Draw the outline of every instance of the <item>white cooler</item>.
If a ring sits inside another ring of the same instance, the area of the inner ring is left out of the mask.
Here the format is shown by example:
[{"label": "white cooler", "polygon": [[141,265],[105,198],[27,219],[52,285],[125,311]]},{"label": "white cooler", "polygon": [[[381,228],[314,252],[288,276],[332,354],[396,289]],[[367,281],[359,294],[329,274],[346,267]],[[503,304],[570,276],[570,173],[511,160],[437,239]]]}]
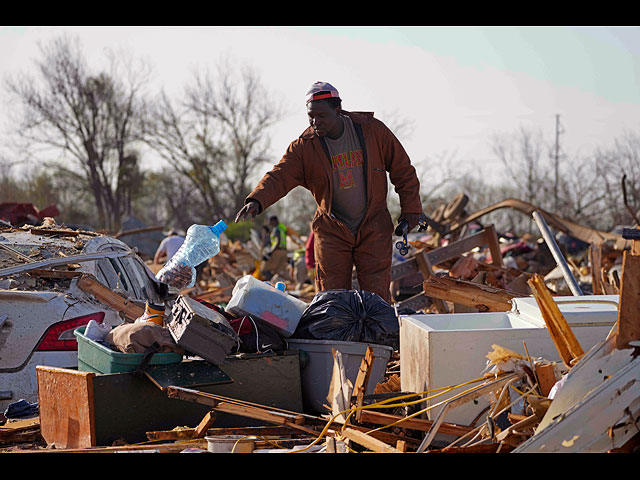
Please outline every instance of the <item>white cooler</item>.
[{"label": "white cooler", "polygon": [[[400,316],[400,349],[401,387],[403,392],[422,392],[448,386],[458,385],[482,376],[488,361],[486,355],[493,351],[492,345],[496,344],[514,351],[526,358],[524,342],[531,358],[541,357],[551,362],[561,362],[560,358],[534,297],[514,299],[512,311],[450,314],[424,314]],[[585,352],[597,343],[605,339],[616,322],[619,296],[615,295],[553,297]],[[445,422],[469,425],[490,403],[484,398],[451,409],[446,415]],[[470,385],[438,397],[424,406],[436,404],[474,385]],[[434,419],[442,407],[437,407],[429,412],[429,418]]]}]

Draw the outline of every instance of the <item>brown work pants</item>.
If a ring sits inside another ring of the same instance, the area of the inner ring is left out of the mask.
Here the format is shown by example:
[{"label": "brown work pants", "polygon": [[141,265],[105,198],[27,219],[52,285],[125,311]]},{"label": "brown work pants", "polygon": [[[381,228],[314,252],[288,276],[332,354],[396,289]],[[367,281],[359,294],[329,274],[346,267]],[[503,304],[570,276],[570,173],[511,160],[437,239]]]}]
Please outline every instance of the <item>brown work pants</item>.
[{"label": "brown work pants", "polygon": [[315,269],[315,279],[317,292],[335,289],[352,289],[352,271],[355,266],[359,289],[377,294],[390,304],[390,273],[392,258],[392,241],[393,225],[389,212],[385,209],[366,219],[355,236],[345,225],[322,214],[315,217],[312,226],[314,231]]}]

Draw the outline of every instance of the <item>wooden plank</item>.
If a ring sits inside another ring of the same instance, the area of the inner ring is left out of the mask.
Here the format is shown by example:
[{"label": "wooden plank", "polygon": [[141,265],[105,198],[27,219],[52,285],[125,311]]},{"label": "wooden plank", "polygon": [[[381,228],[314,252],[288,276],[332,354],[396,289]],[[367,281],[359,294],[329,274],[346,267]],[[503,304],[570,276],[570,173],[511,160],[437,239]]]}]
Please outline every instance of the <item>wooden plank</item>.
[{"label": "wooden plank", "polygon": [[433,273],[426,274],[418,258],[424,256],[430,265],[436,266],[448,261],[455,259],[464,253],[468,252],[477,247],[488,246],[492,255],[492,261],[491,265],[497,268],[504,268],[502,257],[500,253],[499,242],[493,225],[490,225],[481,231],[458,240],[457,240],[446,246],[433,249],[427,251],[424,249],[418,251],[415,256],[392,266],[391,270],[392,280],[396,280],[415,273],[421,272],[425,279]]},{"label": "wooden plank", "polygon": [[479,232],[455,241],[444,247],[437,248],[426,253],[431,264],[435,266],[456,258],[463,254],[472,250],[477,247],[487,246],[491,252],[492,258],[491,264],[496,267],[501,268],[503,267],[502,257],[496,232],[493,225],[490,225]]},{"label": "wooden plank", "polygon": [[195,443],[188,443],[190,444],[180,443],[157,444],[149,445],[131,445],[107,446],[86,447],[59,449],[49,449],[37,450],[37,453],[88,453],[92,454],[107,453],[143,452],[156,453],[179,453],[188,448],[196,448],[207,449],[207,444],[206,440],[200,440]]},{"label": "wooden plank", "polygon": [[356,443],[363,446],[369,450],[379,453],[401,453],[403,452],[371,436],[364,432],[351,428],[346,428],[340,432],[343,436]]},{"label": "wooden plank", "polygon": [[623,260],[621,284],[617,323],[616,348],[620,349],[629,348],[629,342],[640,340],[640,316],[638,312],[638,307],[640,304],[640,256],[630,254],[626,250],[623,256]]},{"label": "wooden plank", "polygon": [[[423,252],[418,252],[415,257],[416,261],[419,267],[424,280],[429,279],[434,277],[434,273],[432,268],[432,264],[427,255]],[[432,302],[439,313],[449,313],[448,308],[444,300],[438,297],[432,298]],[[423,294],[424,292],[424,286],[423,288]]]},{"label": "wooden plank", "polygon": [[[220,435],[260,436],[285,436],[300,435],[300,432],[290,427],[282,426],[257,426],[252,427],[228,427],[208,428],[205,434],[209,436]],[[182,428],[178,429],[146,432],[148,440],[153,441],[171,441],[184,440],[194,438],[195,428]]]},{"label": "wooden plank", "polygon": [[350,410],[350,400],[352,392],[352,386],[347,378],[341,352],[332,348],[333,363],[332,374],[330,380],[329,390],[326,399],[330,403],[332,415],[335,415],[338,420],[342,422],[346,420],[346,412]]},{"label": "wooden plank", "polygon": [[84,273],[76,271],[68,270],[54,270],[40,269],[36,269],[28,272],[29,275],[41,278],[72,278],[82,276]]},{"label": "wooden plank", "polygon": [[95,417],[93,408],[94,402],[93,381],[96,374],[52,367],[37,366],[36,370],[38,386],[39,412],[42,438],[50,445],[54,444],[58,448],[83,448],[96,446]]},{"label": "wooden plank", "polygon": [[76,237],[80,235],[86,233],[81,231],[66,229],[55,229],[37,228],[35,227],[30,229],[30,233],[37,235],[48,235],[67,236],[71,236]]},{"label": "wooden plank", "polygon": [[394,281],[416,273],[419,273],[420,271],[419,267],[414,257],[410,257],[404,261],[392,265],[391,270],[391,277]]},{"label": "wooden plank", "polygon": [[313,423],[315,420],[326,423],[323,419],[302,414],[255,404],[195,390],[175,386],[171,386],[166,389],[168,397],[194,402],[206,405],[217,411],[246,417],[269,422],[277,425],[288,426],[298,429],[307,433],[318,434],[314,429],[304,425],[305,421],[309,421]]},{"label": "wooden plank", "polygon": [[604,289],[601,275],[602,265],[602,245],[592,243],[589,247],[589,262],[591,267],[592,287],[592,291],[594,295],[600,295],[604,294]]},{"label": "wooden plank", "polygon": [[481,311],[505,312],[511,310],[512,305],[510,300],[517,296],[505,290],[485,285],[447,277],[438,277],[432,276],[424,281],[423,286],[425,295],[463,305],[476,308]]},{"label": "wooden plank", "polygon": [[367,346],[366,352],[363,358],[353,387],[352,396],[356,398],[355,405],[358,410],[356,413],[356,420],[360,422],[362,411],[361,409],[363,405],[364,397],[368,384],[373,364],[375,360],[373,349],[371,346]]},{"label": "wooden plank", "polygon": [[135,320],[144,314],[144,308],[137,305],[131,302],[125,297],[111,290],[99,282],[93,277],[89,275],[84,275],[78,279],[78,287],[87,293],[92,295],[99,301],[105,304],[124,315],[131,320]]},{"label": "wooden plank", "polygon": [[493,224],[484,229],[485,233],[485,240],[487,243],[491,254],[492,264],[500,268],[504,266],[499,242],[495,228]]},{"label": "wooden plank", "polygon": [[41,439],[39,418],[31,418],[19,420],[11,421],[4,425],[0,425],[0,444],[32,442],[37,441]]},{"label": "wooden plank", "polygon": [[564,317],[558,307],[540,275],[535,275],[528,283],[539,306],[544,320],[565,365],[570,369],[573,362],[584,354],[583,350]]},{"label": "wooden plank", "polygon": [[409,298],[401,301],[397,303],[398,310],[410,310],[418,312],[427,308],[433,303],[431,298],[427,296],[422,292]]},{"label": "wooden plank", "polygon": [[[428,431],[432,426],[434,421],[418,418],[408,418],[371,410],[364,410],[361,419],[362,423],[371,423],[379,425],[389,425],[398,422],[397,427],[413,430]],[[461,436],[475,429],[472,427],[443,422],[439,429],[440,433],[458,436]]]},{"label": "wooden plank", "polygon": [[535,370],[536,376],[538,380],[541,394],[546,397],[547,397],[551,389],[555,384],[557,380],[555,376],[554,367],[552,364],[547,364],[543,365],[536,365]]},{"label": "wooden plank", "polygon": [[205,416],[197,427],[193,430],[193,438],[202,438],[206,435],[207,431],[213,423],[215,421],[216,417],[215,411],[209,411]]}]

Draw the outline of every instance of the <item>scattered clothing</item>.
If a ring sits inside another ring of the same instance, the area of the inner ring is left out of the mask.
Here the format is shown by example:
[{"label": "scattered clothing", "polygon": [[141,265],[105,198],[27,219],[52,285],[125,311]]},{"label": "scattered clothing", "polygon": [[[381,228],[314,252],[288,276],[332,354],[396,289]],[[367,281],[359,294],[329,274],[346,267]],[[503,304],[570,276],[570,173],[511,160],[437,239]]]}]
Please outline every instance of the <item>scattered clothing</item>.
[{"label": "scattered clothing", "polygon": [[12,418],[27,418],[37,416],[39,412],[39,407],[37,402],[32,404],[23,399],[19,400],[19,401],[9,404],[7,408],[4,413],[4,415],[7,419]]}]

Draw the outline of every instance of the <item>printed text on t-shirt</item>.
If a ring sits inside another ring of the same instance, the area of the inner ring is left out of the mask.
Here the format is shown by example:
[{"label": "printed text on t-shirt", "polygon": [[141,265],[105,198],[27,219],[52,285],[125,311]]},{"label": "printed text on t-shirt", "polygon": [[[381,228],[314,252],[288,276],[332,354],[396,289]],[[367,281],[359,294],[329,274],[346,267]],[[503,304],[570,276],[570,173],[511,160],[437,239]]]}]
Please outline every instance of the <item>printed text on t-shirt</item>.
[{"label": "printed text on t-shirt", "polygon": [[332,156],[332,161],[333,171],[338,173],[340,181],[340,189],[351,188],[355,186],[352,168],[355,167],[362,167],[364,164],[362,150],[352,150],[354,151],[340,153]]}]

